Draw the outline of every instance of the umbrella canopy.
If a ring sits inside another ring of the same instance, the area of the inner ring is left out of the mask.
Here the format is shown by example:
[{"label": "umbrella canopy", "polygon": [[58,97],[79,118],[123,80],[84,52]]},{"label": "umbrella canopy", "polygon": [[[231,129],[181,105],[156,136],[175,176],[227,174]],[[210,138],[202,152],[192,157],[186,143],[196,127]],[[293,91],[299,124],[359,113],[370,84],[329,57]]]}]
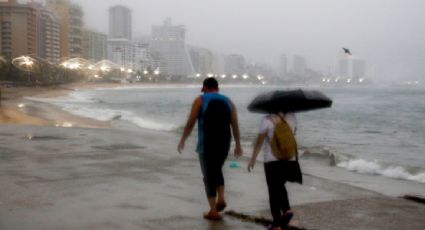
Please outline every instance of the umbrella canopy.
[{"label": "umbrella canopy", "polygon": [[330,107],[332,104],[332,100],[330,99],[320,91],[312,90],[296,89],[298,90],[278,90],[257,96],[248,106],[248,110],[252,112],[265,113],[292,112],[300,112]]}]

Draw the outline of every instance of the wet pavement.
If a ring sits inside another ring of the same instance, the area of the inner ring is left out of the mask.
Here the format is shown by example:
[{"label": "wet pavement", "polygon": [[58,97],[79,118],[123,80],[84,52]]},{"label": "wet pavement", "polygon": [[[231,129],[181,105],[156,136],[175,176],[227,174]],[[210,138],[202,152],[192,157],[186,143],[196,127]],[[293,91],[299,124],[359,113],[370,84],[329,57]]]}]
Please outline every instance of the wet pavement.
[{"label": "wet pavement", "polygon": [[[223,221],[215,222],[204,220],[201,215],[207,208],[199,165],[196,154],[192,151],[195,147],[189,143],[184,154],[177,154],[176,147],[179,134],[149,131],[137,132],[109,129],[63,128],[23,126],[0,126],[0,229],[178,229],[265,229],[262,225],[225,215]],[[290,201],[295,211],[294,224],[309,229],[425,229],[425,205],[399,198],[386,196],[364,189],[311,176],[305,175],[303,185],[291,184],[289,188]],[[241,168],[233,168],[225,166],[227,209],[247,215],[269,217],[267,192],[261,163],[257,165],[253,173],[246,173],[246,159],[241,159]]]}]

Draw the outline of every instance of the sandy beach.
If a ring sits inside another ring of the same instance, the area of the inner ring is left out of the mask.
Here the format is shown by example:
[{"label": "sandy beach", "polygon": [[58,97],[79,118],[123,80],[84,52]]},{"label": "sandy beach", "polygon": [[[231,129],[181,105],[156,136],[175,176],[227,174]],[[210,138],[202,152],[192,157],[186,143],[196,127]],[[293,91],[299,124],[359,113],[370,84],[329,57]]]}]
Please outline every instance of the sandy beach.
[{"label": "sandy beach", "polygon": [[[176,152],[179,133],[147,130],[140,132],[112,129],[110,123],[74,116],[50,105],[28,101],[23,97],[58,97],[83,87],[101,87],[98,85],[76,85],[46,89],[22,89],[16,88],[2,89],[0,121],[0,213],[0,229],[265,229],[262,225],[225,215],[223,221],[215,222],[204,220],[201,215],[207,208],[199,165],[193,142],[189,142],[183,155]],[[370,190],[353,186],[348,183],[338,183],[311,175],[311,165],[304,165],[304,185],[289,184],[289,197],[295,211],[295,218],[291,224],[302,229],[425,229],[425,205],[393,196],[384,195]],[[252,173],[246,173],[246,158],[238,159],[241,168],[231,168],[228,161],[224,167],[229,210],[253,216],[270,218],[266,185],[262,165],[258,164]],[[335,169],[335,174],[342,173],[343,169]],[[102,87],[116,87],[110,84]],[[229,161],[236,160],[229,156]]]},{"label": "sandy beach", "polygon": [[103,84],[81,83],[75,83],[52,87],[22,87],[2,88],[0,111],[0,124],[22,124],[48,126],[72,126],[94,128],[109,128],[111,123],[76,116],[66,112],[56,107],[49,104],[31,101],[25,98],[28,97],[49,98],[65,96],[71,92],[78,90],[90,88],[107,88],[120,86],[117,84]]}]

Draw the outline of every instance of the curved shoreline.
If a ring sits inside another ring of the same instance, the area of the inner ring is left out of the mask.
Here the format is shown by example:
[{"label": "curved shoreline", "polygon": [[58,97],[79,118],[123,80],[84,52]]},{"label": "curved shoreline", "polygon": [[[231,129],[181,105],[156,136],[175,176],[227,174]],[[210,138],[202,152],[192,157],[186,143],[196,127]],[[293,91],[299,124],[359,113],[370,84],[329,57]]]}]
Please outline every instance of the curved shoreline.
[{"label": "curved shoreline", "polygon": [[[19,124],[43,126],[62,126],[69,127],[69,123],[76,127],[95,128],[111,128],[110,121],[101,121],[94,119],[87,118],[72,114],[50,104],[29,100],[25,97],[30,97],[49,98],[65,96],[73,92],[86,89],[137,88],[175,87],[182,86],[178,84],[147,84],[143,83],[137,84],[105,83],[96,83],[78,82],[58,86],[40,87],[22,87],[0,88],[0,124]],[[184,85],[188,87],[198,87],[198,85],[189,86]]]},{"label": "curved shoreline", "polygon": [[[87,118],[62,110],[61,108],[49,103],[27,99],[26,97],[48,98],[65,96],[73,92],[80,90],[90,90],[114,88],[156,88],[164,86],[175,87],[186,87],[182,85],[127,84],[111,84],[75,83],[56,87],[34,88],[8,88],[5,95],[7,98],[0,109],[0,124],[25,124],[49,127],[59,127],[106,128],[104,129],[116,128],[116,123],[109,121],[101,121],[91,118]],[[374,180],[376,174],[363,174],[340,167],[329,167],[328,162],[318,162],[313,155],[313,159],[304,159],[304,164],[309,165],[304,172],[323,178],[365,188],[392,196],[402,196],[410,193],[424,195],[423,191],[418,192],[425,184],[411,181],[383,176],[382,180],[387,182],[385,183],[379,182],[380,186],[375,185],[379,183]],[[141,130],[141,132],[149,132],[150,128],[146,130]],[[250,147],[248,145],[244,150],[249,151]],[[23,107],[19,107],[22,103]],[[334,174],[337,170],[337,175]]]},{"label": "curved shoreline", "polygon": [[99,84],[73,83],[54,87],[24,87],[2,88],[2,95],[0,107],[0,124],[20,124],[41,126],[72,127],[99,128],[110,128],[111,126],[110,122],[100,121],[82,117],[69,113],[53,105],[45,103],[32,101],[25,98],[26,97],[33,97],[48,98],[65,96],[74,91],[81,90],[79,89],[111,88],[120,86],[120,84]]}]

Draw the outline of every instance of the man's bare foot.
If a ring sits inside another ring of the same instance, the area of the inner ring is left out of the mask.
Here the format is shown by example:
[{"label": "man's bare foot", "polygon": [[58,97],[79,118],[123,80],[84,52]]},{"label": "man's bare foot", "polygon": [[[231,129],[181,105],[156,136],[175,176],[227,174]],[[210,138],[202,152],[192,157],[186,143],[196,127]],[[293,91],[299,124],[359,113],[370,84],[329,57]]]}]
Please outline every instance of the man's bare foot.
[{"label": "man's bare foot", "polygon": [[203,216],[205,219],[212,220],[216,220],[214,221],[221,220],[222,218],[222,216],[217,212],[210,211],[210,212],[206,213],[205,212]]},{"label": "man's bare foot", "polygon": [[270,224],[267,228],[267,230],[282,230],[282,228],[280,227],[274,227],[271,225]]},{"label": "man's bare foot", "polygon": [[222,201],[217,202],[216,207],[217,211],[219,212],[223,211],[226,207],[227,205],[225,201],[224,200]]}]

